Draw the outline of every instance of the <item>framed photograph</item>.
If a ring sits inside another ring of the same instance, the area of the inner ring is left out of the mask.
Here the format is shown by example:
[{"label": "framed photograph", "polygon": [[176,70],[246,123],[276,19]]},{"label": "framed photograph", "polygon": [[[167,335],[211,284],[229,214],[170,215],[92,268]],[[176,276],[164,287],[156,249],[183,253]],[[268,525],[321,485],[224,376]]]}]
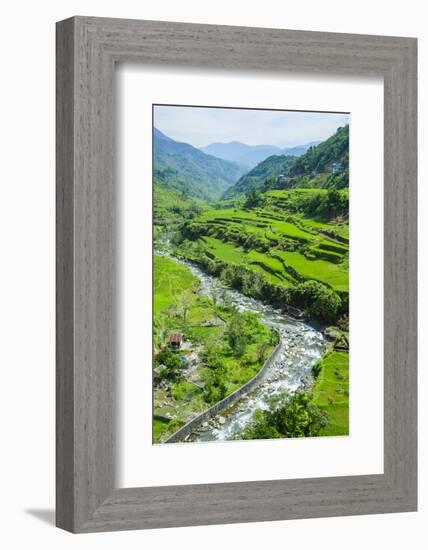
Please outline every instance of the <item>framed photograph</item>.
[{"label": "framed photograph", "polygon": [[57,526],[73,532],[86,532],[412,511],[417,508],[416,237],[416,39],[129,20],[75,17],[57,23]]},{"label": "framed photograph", "polygon": [[[154,310],[153,443],[227,441],[349,435],[349,113],[291,111],[173,105],[153,105],[153,165],[154,243],[153,268]],[[237,136],[255,145],[232,140]],[[183,136],[183,141],[176,141],[169,136]]]}]

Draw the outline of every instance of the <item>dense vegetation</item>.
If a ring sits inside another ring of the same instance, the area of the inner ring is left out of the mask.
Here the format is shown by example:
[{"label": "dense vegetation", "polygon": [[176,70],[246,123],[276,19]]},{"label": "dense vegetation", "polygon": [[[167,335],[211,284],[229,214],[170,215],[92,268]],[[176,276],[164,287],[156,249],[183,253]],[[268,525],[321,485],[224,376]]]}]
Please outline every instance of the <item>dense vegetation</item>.
[{"label": "dense vegetation", "polygon": [[328,425],[328,418],[327,414],[315,405],[310,394],[306,393],[298,392],[292,395],[285,395],[278,399],[273,400],[269,410],[265,411],[257,411],[253,422],[246,430],[241,438],[244,439],[264,439],[285,438],[312,437],[320,435],[321,431]]},{"label": "dense vegetation", "polygon": [[[256,374],[278,341],[278,335],[262,323],[257,313],[239,313],[229,302],[226,296],[217,296],[214,291],[211,299],[198,293],[198,281],[188,268],[167,257],[155,255],[154,260],[155,281],[154,292],[154,378],[155,382],[154,399],[154,442],[163,440],[191,418],[211,405],[222,399],[241,386]],[[173,351],[167,346],[170,331],[180,331],[186,338],[181,350]],[[195,359],[193,365],[190,360]]]},{"label": "dense vegetation", "polygon": [[275,188],[276,185],[281,185],[281,180],[280,176],[285,176],[288,172],[291,166],[297,158],[293,156],[275,155],[269,157],[239,179],[236,184],[228,189],[223,196],[227,199],[254,189],[261,189],[265,187]]},{"label": "dense vegetation", "polygon": [[349,125],[337,129],[335,134],[318,145],[310,148],[305,154],[297,158],[290,169],[290,176],[307,175],[313,173],[325,172],[329,165],[335,162],[340,162],[347,171],[349,167]]},{"label": "dense vegetation", "polygon": [[290,395],[286,394],[272,400],[269,409],[265,411],[257,411],[252,422],[239,439],[262,439],[349,435],[349,357],[347,351],[338,351],[331,349],[324,357],[313,366],[313,371],[316,381],[311,393],[300,392]]},{"label": "dense vegetation", "polygon": [[329,423],[320,430],[320,435],[347,435],[349,432],[349,354],[345,351],[335,351],[333,350],[326,355],[314,368],[317,380],[313,390],[313,400],[316,405],[328,415]]},{"label": "dense vegetation", "polygon": [[[347,344],[333,349],[314,367],[315,384],[310,393],[295,393],[274,401],[268,411],[259,412],[243,437],[248,438],[341,435],[348,433],[349,400],[347,343],[349,287],[349,185],[348,166],[349,126],[344,126],[328,139],[297,158],[283,155],[269,157],[239,179],[238,168],[206,161],[185,144],[179,144],[155,131],[154,208],[156,249],[161,252],[168,240],[167,250],[176,258],[193,262],[220,279],[225,285],[273,306],[324,324],[337,325]],[[213,289],[209,297],[201,294],[197,279],[187,267],[164,255],[154,255],[154,344],[155,350],[154,441],[162,441],[191,418],[238,388],[255,375],[277,343],[277,334],[265,326],[258,314],[237,312],[225,294],[219,295]],[[174,352],[167,344],[172,330],[184,335],[184,343],[180,350]],[[231,187],[233,176],[238,183]],[[218,200],[227,188],[225,198]]]},{"label": "dense vegetation", "polygon": [[252,189],[258,189],[264,191],[271,189],[304,188],[328,188],[343,189],[348,187],[349,183],[349,126],[347,125],[338,129],[334,135],[317,145],[310,146],[306,152],[300,156],[280,155],[273,155],[267,158],[246,174],[241,177],[236,184],[225,191],[224,198],[230,198],[235,197]]},{"label": "dense vegetation", "polygon": [[160,186],[184,193],[190,198],[197,198],[207,200],[214,200],[220,197],[240,176],[244,170],[236,164],[208,155],[186,143],[178,142],[173,140],[155,128],[153,135],[154,159],[154,180],[155,186]]},{"label": "dense vegetation", "polygon": [[155,222],[155,230],[165,227],[170,228],[173,226],[180,226],[185,220],[189,220],[198,216],[208,209],[207,203],[201,200],[195,199],[190,199],[183,191],[177,191],[158,185],[157,179],[155,179],[153,202],[153,211]]},{"label": "dense vegetation", "polygon": [[[345,222],[334,223],[320,220],[337,212],[343,213],[346,209],[347,197],[335,190],[307,190],[274,191],[262,194],[263,201],[248,209],[248,201],[240,208],[208,210],[191,220],[185,222],[181,231],[181,240],[176,247],[175,254],[199,263],[209,272],[221,278],[229,285],[248,295],[284,308],[290,306],[304,310],[307,315],[329,323],[335,321],[347,313],[348,301],[348,249],[347,226]],[[306,216],[308,212],[318,214],[318,220]]]}]

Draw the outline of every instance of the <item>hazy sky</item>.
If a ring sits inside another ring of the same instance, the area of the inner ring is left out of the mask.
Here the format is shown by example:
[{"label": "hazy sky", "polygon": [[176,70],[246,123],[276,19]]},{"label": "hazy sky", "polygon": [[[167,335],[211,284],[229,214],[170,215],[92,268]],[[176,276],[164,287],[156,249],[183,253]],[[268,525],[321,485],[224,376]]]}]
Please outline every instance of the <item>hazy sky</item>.
[{"label": "hazy sky", "polygon": [[202,147],[214,142],[223,142],[238,141],[252,145],[276,145],[282,147],[286,147],[304,144],[312,141],[325,139],[334,133],[338,127],[349,123],[349,114],[338,114],[314,112],[273,111],[265,110],[235,109],[192,107],[154,106],[154,126],[174,140],[187,142],[196,147]]}]

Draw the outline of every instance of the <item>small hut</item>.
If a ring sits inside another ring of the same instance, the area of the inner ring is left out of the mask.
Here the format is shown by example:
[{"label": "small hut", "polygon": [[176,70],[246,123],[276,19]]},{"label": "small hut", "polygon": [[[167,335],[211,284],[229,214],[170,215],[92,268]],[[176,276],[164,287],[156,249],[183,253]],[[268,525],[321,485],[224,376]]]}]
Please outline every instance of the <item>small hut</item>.
[{"label": "small hut", "polygon": [[181,333],[177,332],[173,332],[170,334],[169,341],[169,346],[173,349],[179,349],[181,345],[183,340],[183,336]]}]

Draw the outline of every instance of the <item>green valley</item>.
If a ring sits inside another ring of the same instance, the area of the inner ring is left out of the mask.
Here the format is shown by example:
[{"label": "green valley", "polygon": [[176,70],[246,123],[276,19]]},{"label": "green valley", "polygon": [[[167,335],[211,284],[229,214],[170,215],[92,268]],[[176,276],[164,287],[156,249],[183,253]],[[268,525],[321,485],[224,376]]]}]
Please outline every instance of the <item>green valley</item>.
[{"label": "green valley", "polygon": [[349,246],[345,237],[338,237],[347,233],[347,221],[342,215],[332,219],[307,217],[306,210],[309,199],[320,204],[334,200],[337,193],[339,203],[348,199],[341,196],[348,191],[320,189],[302,189],[267,192],[261,195],[253,206],[238,200],[234,207],[206,211],[184,224],[181,230],[182,240],[174,250],[177,255],[203,265],[210,273],[214,273],[248,295],[265,300],[277,306],[301,308],[305,314],[324,322],[335,322],[347,313],[348,295],[348,270]]},{"label": "green valley", "polygon": [[[259,314],[238,312],[225,296],[213,292],[211,297],[200,294],[198,281],[189,268],[167,257],[155,255],[154,260],[155,283],[154,288],[154,410],[154,442],[162,441],[203,410],[225,397],[251,379],[259,370],[270,353],[278,342],[277,334],[262,323]],[[179,349],[173,352],[168,344],[169,334],[181,334],[182,339]]]},{"label": "green valley", "polygon": [[[206,154],[155,129],[153,185],[154,242],[153,321],[153,442],[165,442],[173,434],[183,432],[182,441],[347,435],[349,430],[349,126],[345,124],[318,145],[310,145],[297,156],[272,154],[246,173],[235,163]],[[193,426],[194,419],[242,387],[266,368],[266,377],[238,402]],[[203,150],[227,150],[217,143]],[[246,406],[256,407],[249,416]],[[290,383],[298,376],[299,384]]]}]

